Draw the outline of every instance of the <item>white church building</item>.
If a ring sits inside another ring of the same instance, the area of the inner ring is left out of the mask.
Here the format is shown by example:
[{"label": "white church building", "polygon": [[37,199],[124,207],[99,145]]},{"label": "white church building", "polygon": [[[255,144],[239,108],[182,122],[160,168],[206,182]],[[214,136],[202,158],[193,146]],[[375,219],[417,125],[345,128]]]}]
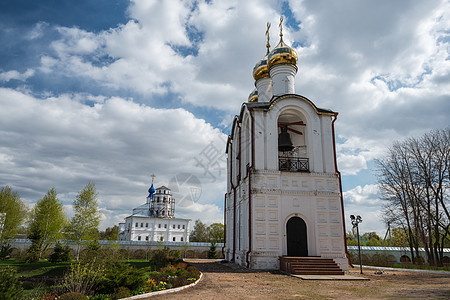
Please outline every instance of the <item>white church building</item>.
[{"label": "white church building", "polygon": [[277,46],[270,51],[269,37],[267,40],[267,54],[256,65],[253,71],[256,89],[250,94],[248,101],[242,104],[240,114],[234,118],[231,133],[226,144],[227,162],[227,191],[225,198],[226,243],[224,249],[226,259],[251,269],[279,269],[281,257],[307,257],[330,258],[343,270],[348,270],[348,261],[346,254],[345,229],[342,192],[340,174],[337,167],[334,126],[338,113],[328,109],[319,108],[310,99],[295,93],[295,77],[298,69],[296,52],[283,41],[282,27],[280,21],[280,40]]},{"label": "white church building", "polygon": [[126,217],[124,223],[119,223],[119,240],[128,241],[140,241],[189,242],[189,235],[190,219],[175,218],[175,200],[172,196],[170,189],[164,186],[159,187],[155,190],[152,184],[148,191],[149,193],[146,199],[146,203],[133,209],[132,214]]}]

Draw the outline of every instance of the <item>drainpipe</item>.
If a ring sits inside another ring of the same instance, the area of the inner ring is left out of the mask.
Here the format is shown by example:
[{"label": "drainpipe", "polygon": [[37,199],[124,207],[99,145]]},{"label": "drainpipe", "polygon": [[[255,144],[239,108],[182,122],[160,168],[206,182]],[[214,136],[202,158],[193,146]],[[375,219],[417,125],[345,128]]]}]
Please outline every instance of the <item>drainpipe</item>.
[{"label": "drainpipe", "polygon": [[225,193],[224,198],[224,246],[222,248],[222,254],[225,259],[225,252],[226,238],[226,217],[227,201],[227,193]]},{"label": "drainpipe", "polygon": [[233,190],[233,195],[234,199],[233,204],[233,228],[232,226],[233,232],[233,246],[232,257],[231,261],[234,262],[235,260],[235,252],[236,242],[235,229],[236,221],[235,223],[236,213],[236,190],[233,183],[233,162],[235,158],[234,159],[233,149],[233,145],[234,144],[230,143],[230,151],[231,155],[230,168],[230,179],[229,177],[231,190]]},{"label": "drainpipe", "polygon": [[246,267],[249,268],[250,265],[249,256],[252,250],[252,202],[251,183],[251,179],[252,169],[254,169],[254,165],[255,157],[254,152],[255,154],[254,141],[254,122],[253,109],[249,109],[250,113],[251,121],[251,128],[252,132],[251,137],[251,153],[252,159],[251,157],[252,164],[248,168],[248,208],[248,215],[249,241],[249,245],[248,250],[246,254],[246,263],[247,263]]},{"label": "drainpipe", "polygon": [[236,189],[233,185],[234,204],[233,205],[233,221],[234,219],[233,226],[233,249],[232,262],[235,262],[236,244]]},{"label": "drainpipe", "polygon": [[332,135],[333,145],[334,157],[335,171],[338,176],[339,182],[339,186],[341,203],[341,207],[343,226],[343,234],[345,250],[349,266],[353,267],[350,260],[350,255],[347,248],[346,235],[345,221],[344,208],[343,193],[342,189],[341,174],[338,170],[337,163],[336,149],[334,124],[337,118],[338,114],[336,111],[334,114],[334,118],[331,123],[332,127]]},{"label": "drainpipe", "polygon": [[246,267],[249,268],[250,263],[249,258],[249,254],[251,253],[252,247],[252,216],[251,212],[252,204],[251,185],[251,171],[253,167],[248,166],[248,171],[248,208],[249,206],[248,213],[248,220],[249,240],[249,245],[248,250],[246,253],[246,263],[247,263]]},{"label": "drainpipe", "polygon": [[239,187],[241,179],[242,178],[241,169],[242,156],[241,152],[242,136],[242,132],[241,127],[238,123],[239,133],[239,139],[238,152],[239,162],[238,166],[239,170],[238,171],[238,180],[237,184]]}]

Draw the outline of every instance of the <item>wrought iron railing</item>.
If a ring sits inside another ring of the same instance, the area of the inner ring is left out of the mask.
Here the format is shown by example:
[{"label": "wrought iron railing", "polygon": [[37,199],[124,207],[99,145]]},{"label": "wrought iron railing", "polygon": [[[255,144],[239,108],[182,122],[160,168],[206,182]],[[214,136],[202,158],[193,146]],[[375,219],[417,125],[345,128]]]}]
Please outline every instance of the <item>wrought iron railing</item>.
[{"label": "wrought iron railing", "polygon": [[308,172],[309,170],[309,160],[308,158],[288,157],[284,156],[280,156],[279,159],[279,169],[280,171],[301,172]]}]

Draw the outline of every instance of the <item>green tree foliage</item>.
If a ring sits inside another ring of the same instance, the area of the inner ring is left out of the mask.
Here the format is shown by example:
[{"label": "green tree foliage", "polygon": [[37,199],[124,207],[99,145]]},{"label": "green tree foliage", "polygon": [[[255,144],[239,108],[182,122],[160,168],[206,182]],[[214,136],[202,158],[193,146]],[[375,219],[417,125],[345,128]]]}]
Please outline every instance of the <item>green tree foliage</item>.
[{"label": "green tree foliage", "polygon": [[[382,240],[378,235],[376,232],[367,232],[360,235],[360,245],[363,246],[381,246],[382,242]],[[351,232],[350,232],[346,234],[347,244],[349,246],[356,246],[358,245],[357,236]]]},{"label": "green tree foliage", "polygon": [[82,264],[78,262],[71,265],[69,271],[66,273],[62,282],[62,289],[67,292],[73,292],[80,293],[86,295],[92,294],[95,290],[95,288],[103,277],[105,272],[104,267],[95,263],[95,260],[91,261],[93,262]]},{"label": "green tree foliage", "polygon": [[10,187],[6,186],[1,188],[0,193],[0,246],[7,244],[9,239],[15,238],[16,235],[20,229],[26,216],[27,211],[25,206],[19,196],[17,192],[13,192]]},{"label": "green tree foliage", "polygon": [[72,252],[71,248],[67,245],[64,246],[57,242],[52,253],[49,258],[49,261],[53,263],[70,261],[72,258]]},{"label": "green tree foliage", "polygon": [[216,243],[212,242],[211,243],[210,248],[208,252],[208,258],[213,259],[219,258],[217,256],[216,247]]},{"label": "green tree foliage", "polygon": [[62,203],[57,198],[57,194],[54,188],[51,188],[44,197],[37,202],[32,211],[28,231],[28,237],[32,242],[32,246],[30,247],[31,255],[40,259],[48,248],[62,237],[62,231],[66,224],[66,219]]},{"label": "green tree foliage", "polygon": [[79,256],[81,245],[84,241],[88,241],[94,239],[100,222],[100,217],[98,205],[96,188],[94,183],[88,183],[78,194],[75,199],[73,205],[74,213],[75,213],[70,222],[69,229],[70,238],[77,243],[76,258],[79,259]]},{"label": "green tree foliage", "polygon": [[367,246],[381,246],[382,242],[382,240],[378,235],[376,232],[367,232],[362,235],[362,238],[366,241],[365,244]]},{"label": "green tree foliage", "polygon": [[209,239],[210,242],[215,244],[218,243],[223,243],[224,241],[224,225],[220,223],[213,223],[208,227]]},{"label": "green tree foliage", "polygon": [[207,226],[198,219],[195,222],[194,228],[193,229],[190,235],[190,241],[193,242],[209,242],[209,236]]},{"label": "green tree foliage", "polygon": [[392,246],[395,247],[407,247],[408,245],[409,238],[407,233],[404,229],[400,228],[393,228],[392,231]]},{"label": "green tree foliage", "polygon": [[0,270],[0,300],[9,300],[22,299],[23,294],[23,290],[22,285],[17,275],[16,270],[8,266],[8,267]]},{"label": "green tree foliage", "polygon": [[207,226],[198,219],[195,222],[194,227],[190,235],[190,242],[201,242],[220,243],[224,243],[224,225],[220,223],[214,223],[209,226]]},{"label": "green tree foliage", "polygon": [[118,236],[118,227],[119,226],[115,225],[112,227],[108,227],[104,230],[106,231],[100,231],[99,234],[99,239],[102,240],[117,240]]}]

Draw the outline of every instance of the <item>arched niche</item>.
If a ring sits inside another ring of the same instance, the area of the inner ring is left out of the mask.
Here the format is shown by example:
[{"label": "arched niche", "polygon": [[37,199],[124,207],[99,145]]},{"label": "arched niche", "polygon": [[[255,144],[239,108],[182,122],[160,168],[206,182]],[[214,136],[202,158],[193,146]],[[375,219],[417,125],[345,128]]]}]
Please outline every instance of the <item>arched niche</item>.
[{"label": "arched niche", "polygon": [[[289,108],[282,111],[279,115],[277,121],[278,144],[279,168],[282,171],[309,171],[308,140],[308,128],[307,119],[300,110]],[[280,147],[283,139],[280,139],[280,135],[284,129],[289,134],[290,140],[292,143],[292,150],[287,150]]]}]

